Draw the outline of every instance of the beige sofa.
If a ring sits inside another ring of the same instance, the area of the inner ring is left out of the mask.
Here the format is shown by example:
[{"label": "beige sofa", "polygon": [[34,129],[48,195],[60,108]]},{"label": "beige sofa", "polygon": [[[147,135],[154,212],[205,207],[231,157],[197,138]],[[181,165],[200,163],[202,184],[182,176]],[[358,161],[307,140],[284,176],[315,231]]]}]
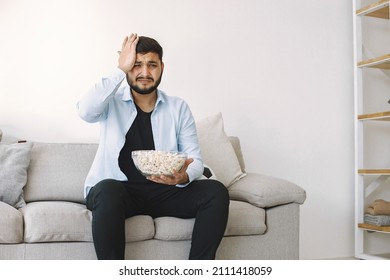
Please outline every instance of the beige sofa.
[{"label": "beige sofa", "polygon": [[[27,182],[23,189],[23,203],[16,207],[0,201],[0,259],[96,259],[92,238],[91,225],[91,212],[86,209],[83,194],[83,184],[97,148],[97,144],[53,143],[27,143],[21,144],[0,142],[0,151],[4,155],[6,150],[22,148],[27,150],[26,157],[31,156],[26,173]],[[239,174],[230,182],[226,183],[231,197],[229,218],[225,235],[217,253],[217,259],[299,259],[299,215],[300,205],[305,201],[306,195],[303,189],[288,181],[263,175],[245,172],[245,167],[238,137],[228,137],[228,143],[234,151],[235,160],[239,163]],[[187,259],[190,247],[190,240],[194,219],[183,219],[168,217],[153,219],[148,216],[136,216],[126,220],[126,259]],[[218,159],[210,159],[211,154],[206,154],[214,176],[223,175],[221,170],[230,170],[227,166],[229,158],[218,163],[225,168],[213,168]],[[202,152],[207,149],[204,138],[200,137]],[[5,170],[1,176],[7,176]]]}]

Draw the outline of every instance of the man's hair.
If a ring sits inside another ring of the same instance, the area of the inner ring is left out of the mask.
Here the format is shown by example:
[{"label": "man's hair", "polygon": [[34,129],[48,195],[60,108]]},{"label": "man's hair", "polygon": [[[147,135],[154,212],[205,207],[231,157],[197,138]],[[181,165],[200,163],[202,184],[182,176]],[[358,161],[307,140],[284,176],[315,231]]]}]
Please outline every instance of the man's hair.
[{"label": "man's hair", "polygon": [[136,47],[136,53],[138,53],[145,54],[150,52],[157,53],[159,57],[160,61],[162,61],[163,54],[163,50],[159,43],[154,39],[147,37],[143,36],[139,36],[139,40]]}]

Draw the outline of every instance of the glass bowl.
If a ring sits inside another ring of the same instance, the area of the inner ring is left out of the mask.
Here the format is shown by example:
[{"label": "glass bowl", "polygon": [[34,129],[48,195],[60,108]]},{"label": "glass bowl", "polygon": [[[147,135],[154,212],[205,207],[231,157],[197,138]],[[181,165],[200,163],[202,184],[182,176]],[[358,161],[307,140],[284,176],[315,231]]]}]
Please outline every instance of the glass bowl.
[{"label": "glass bowl", "polygon": [[173,175],[174,170],[179,171],[183,166],[187,158],[187,154],[179,152],[160,151],[150,150],[138,150],[132,152],[132,158],[137,169],[145,176],[155,176],[166,175],[168,176]]}]

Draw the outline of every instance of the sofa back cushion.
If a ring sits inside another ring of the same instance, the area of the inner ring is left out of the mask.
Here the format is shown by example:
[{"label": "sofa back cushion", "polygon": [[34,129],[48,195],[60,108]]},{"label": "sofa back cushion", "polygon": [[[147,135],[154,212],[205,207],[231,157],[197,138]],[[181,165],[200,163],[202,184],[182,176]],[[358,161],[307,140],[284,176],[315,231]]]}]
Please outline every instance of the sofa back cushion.
[{"label": "sofa back cushion", "polygon": [[34,143],[32,148],[30,165],[28,171],[28,178],[26,187],[24,189],[24,197],[26,202],[52,200],[63,200],[84,203],[83,190],[84,182],[97,150],[98,144],[92,144],[56,143]]}]

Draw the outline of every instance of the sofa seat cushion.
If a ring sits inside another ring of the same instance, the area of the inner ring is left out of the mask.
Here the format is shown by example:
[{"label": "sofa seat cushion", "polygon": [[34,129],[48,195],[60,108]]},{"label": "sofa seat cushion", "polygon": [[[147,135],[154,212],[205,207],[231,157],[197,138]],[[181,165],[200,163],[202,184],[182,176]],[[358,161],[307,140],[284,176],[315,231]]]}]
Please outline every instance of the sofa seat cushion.
[{"label": "sofa seat cushion", "polygon": [[[84,205],[72,202],[54,201],[45,201],[43,202],[34,202],[28,203],[26,207],[20,209],[24,216],[25,229],[24,238],[25,242],[31,243],[42,242],[93,242],[92,231],[92,214]],[[155,232],[153,219],[148,216],[142,216],[140,215],[126,219],[125,225],[126,233],[126,242],[139,241],[145,240],[153,238]]]},{"label": "sofa seat cushion", "polygon": [[147,215],[139,215],[126,219],[125,225],[126,237],[126,242],[132,242],[153,239],[153,238],[155,234],[155,227],[154,223],[153,218]]},{"label": "sofa seat cushion", "polygon": [[24,217],[25,231],[24,236],[25,242],[31,243],[40,242],[51,242],[74,241],[92,241],[91,218],[91,213],[84,205],[72,202],[54,201],[44,201],[40,202],[32,202],[27,204],[24,208],[20,209],[22,212]]},{"label": "sofa seat cushion", "polygon": [[[258,235],[262,234],[266,231],[265,216],[265,210],[254,206],[246,202],[230,200],[229,213],[228,221],[224,236],[249,235]],[[192,232],[195,220],[196,219],[183,219],[171,217],[161,217],[155,219],[156,234],[155,239],[172,241],[181,240],[190,240],[192,236]]]},{"label": "sofa seat cushion", "polygon": [[22,213],[13,207],[5,203],[0,201],[0,243],[19,243],[23,242],[23,220]]},{"label": "sofa seat cushion", "polygon": [[225,232],[224,236],[234,236],[257,235],[264,234],[267,228],[266,225],[266,219],[265,210],[252,205],[246,202],[230,200],[229,214],[227,226]]}]

